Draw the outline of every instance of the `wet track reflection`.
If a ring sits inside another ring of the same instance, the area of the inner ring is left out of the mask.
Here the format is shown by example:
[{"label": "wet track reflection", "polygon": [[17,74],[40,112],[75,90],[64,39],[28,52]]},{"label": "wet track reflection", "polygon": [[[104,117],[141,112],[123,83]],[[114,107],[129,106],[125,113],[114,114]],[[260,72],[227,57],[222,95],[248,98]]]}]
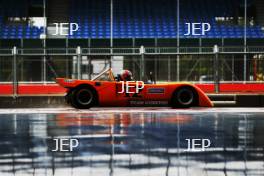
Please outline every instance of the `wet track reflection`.
[{"label": "wet track reflection", "polygon": [[[152,112],[112,113],[108,112],[102,113],[87,113],[78,114],[0,114],[0,175],[52,175],[75,176],[100,175],[121,176],[126,175],[149,176],[175,175],[182,176],[189,175],[196,176],[211,175],[264,175],[264,142],[263,138],[264,116],[260,113],[246,113],[240,114],[214,112],[202,113],[162,113]],[[71,152],[52,152],[55,138],[75,138],[79,140],[79,146]],[[203,138],[210,139],[212,146],[204,151],[194,152],[185,150],[188,146],[186,139],[201,139]]]}]

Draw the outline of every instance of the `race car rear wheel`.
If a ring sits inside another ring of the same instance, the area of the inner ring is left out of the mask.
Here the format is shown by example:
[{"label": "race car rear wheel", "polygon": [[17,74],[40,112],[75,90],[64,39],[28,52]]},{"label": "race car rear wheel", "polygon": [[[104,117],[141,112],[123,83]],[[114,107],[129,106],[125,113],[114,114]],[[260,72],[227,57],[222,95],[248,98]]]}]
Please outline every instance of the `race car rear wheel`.
[{"label": "race car rear wheel", "polygon": [[86,109],[90,108],[95,105],[96,99],[96,94],[94,90],[90,88],[86,87],[80,87],[76,89],[72,92],[71,101],[71,105],[76,108],[81,109]]},{"label": "race car rear wheel", "polygon": [[67,104],[71,104],[71,101],[72,91],[69,91],[65,96],[65,101]]},{"label": "race car rear wheel", "polygon": [[171,100],[171,106],[174,108],[187,108],[195,106],[199,105],[198,104],[198,95],[194,88],[190,87],[182,87],[178,89],[174,92],[174,93]]}]

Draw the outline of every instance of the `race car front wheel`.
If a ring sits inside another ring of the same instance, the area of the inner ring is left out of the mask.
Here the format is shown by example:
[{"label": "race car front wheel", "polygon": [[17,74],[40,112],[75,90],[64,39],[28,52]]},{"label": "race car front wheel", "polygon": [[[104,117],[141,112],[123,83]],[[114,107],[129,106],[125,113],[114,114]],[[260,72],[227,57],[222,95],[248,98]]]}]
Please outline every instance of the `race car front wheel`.
[{"label": "race car front wheel", "polygon": [[75,107],[75,108],[82,109],[86,109],[90,108],[95,105],[96,99],[96,95],[95,91],[90,88],[85,87],[81,87],[76,89],[72,92],[71,101],[71,105]]},{"label": "race car front wheel", "polygon": [[178,89],[174,92],[171,102],[171,106],[174,108],[187,108],[198,105],[198,96],[196,91],[191,87],[182,87]]}]

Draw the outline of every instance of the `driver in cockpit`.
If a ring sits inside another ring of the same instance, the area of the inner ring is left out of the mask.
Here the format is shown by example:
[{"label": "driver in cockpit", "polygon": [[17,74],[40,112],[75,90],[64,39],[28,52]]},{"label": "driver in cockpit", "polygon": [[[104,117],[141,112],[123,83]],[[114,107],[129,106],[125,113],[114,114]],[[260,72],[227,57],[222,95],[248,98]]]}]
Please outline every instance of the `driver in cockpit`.
[{"label": "driver in cockpit", "polygon": [[123,70],[120,72],[121,73],[117,75],[117,81],[132,81],[133,79],[132,73],[128,70]]}]

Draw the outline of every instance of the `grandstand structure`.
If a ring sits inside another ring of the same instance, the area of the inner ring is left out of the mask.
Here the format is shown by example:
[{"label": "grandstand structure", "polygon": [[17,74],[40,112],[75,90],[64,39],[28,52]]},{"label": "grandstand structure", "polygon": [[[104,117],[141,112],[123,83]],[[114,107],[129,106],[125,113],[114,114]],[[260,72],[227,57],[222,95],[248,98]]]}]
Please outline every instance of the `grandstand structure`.
[{"label": "grandstand structure", "polygon": [[[53,80],[54,76],[90,79],[105,67],[124,68],[132,70],[136,79],[147,79],[149,73],[153,72],[156,80],[161,81],[245,81],[263,81],[264,25],[264,2],[260,0],[134,0],[13,0],[6,1],[0,0],[0,82],[48,82]],[[71,33],[69,25],[66,30],[67,35],[53,35],[55,28],[55,23],[66,24],[78,24],[78,30]],[[201,31],[204,24],[211,26],[205,31]],[[196,25],[191,29],[192,24]]]}]

